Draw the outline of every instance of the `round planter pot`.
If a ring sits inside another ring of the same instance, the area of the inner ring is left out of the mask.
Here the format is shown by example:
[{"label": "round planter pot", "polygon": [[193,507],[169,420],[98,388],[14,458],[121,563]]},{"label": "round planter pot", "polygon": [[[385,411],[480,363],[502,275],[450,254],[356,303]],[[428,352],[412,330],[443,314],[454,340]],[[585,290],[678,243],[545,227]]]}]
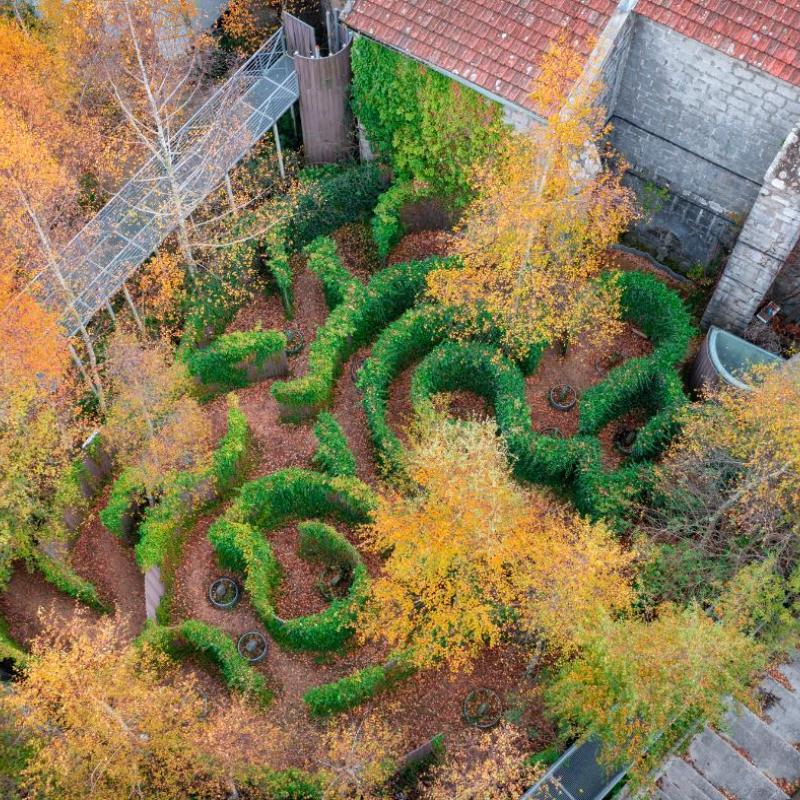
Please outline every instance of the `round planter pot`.
[{"label": "round planter pot", "polygon": [[231,609],[238,603],[240,596],[239,588],[235,581],[227,577],[221,577],[213,581],[210,586],[208,594],[209,600],[214,607],[220,609]]},{"label": "round planter pot", "polygon": [[241,656],[251,663],[256,663],[261,661],[266,657],[269,647],[266,639],[259,631],[249,631],[240,636],[237,643],[237,650]]},{"label": "round planter pot", "polygon": [[484,730],[495,726],[500,721],[503,711],[503,705],[500,696],[492,690],[487,688],[479,688],[470,692],[465,698],[462,705],[462,717],[466,723]]},{"label": "round planter pot", "polygon": [[548,401],[551,407],[557,410],[566,412],[572,409],[577,403],[577,392],[574,388],[567,384],[564,384],[551,388],[548,393]]}]

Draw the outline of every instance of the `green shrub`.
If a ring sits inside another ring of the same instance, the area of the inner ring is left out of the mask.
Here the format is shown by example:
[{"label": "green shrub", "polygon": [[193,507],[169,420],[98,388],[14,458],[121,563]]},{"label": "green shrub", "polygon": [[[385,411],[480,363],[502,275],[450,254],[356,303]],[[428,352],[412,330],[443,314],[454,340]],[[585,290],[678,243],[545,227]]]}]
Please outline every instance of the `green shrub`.
[{"label": "green shrub", "polygon": [[380,257],[385,259],[391,250],[400,240],[405,232],[401,217],[401,212],[407,203],[428,195],[430,190],[424,191],[416,187],[412,180],[394,183],[378,200],[371,223],[374,240]]},{"label": "green shrub", "polygon": [[202,383],[213,387],[218,391],[246,387],[250,381],[247,366],[258,371],[268,359],[278,358],[286,349],[286,338],[284,333],[272,330],[266,331],[254,330],[247,332],[236,332],[220,335],[207,347],[190,351],[184,356],[189,373]]},{"label": "green shrub", "polygon": [[23,665],[26,658],[26,654],[13,638],[9,630],[6,620],[0,616],[0,660],[10,659],[18,665]]},{"label": "green shrub", "polygon": [[206,657],[218,667],[224,682],[230,689],[252,697],[261,705],[267,705],[273,696],[267,685],[263,675],[251,667],[247,660],[238,653],[236,642],[218,628],[195,619],[190,619],[176,626],[164,627],[148,622],[140,638],[140,642],[152,645],[177,658],[189,651]]},{"label": "green shrub", "polygon": [[254,607],[273,638],[290,649],[329,651],[339,649],[352,634],[356,610],[366,594],[368,577],[357,553],[334,529],[317,524],[306,528],[301,537],[304,553],[323,560],[341,556],[353,570],[353,579],[347,597],[335,600],[321,613],[284,621],[275,614],[274,599],[280,580],[280,567],[264,534],[292,520],[313,517],[327,517],[353,523],[364,522],[369,519],[375,500],[369,488],[354,478],[332,477],[299,469],[286,469],[251,482],[242,487],[239,496],[223,518],[216,521],[209,530],[209,537],[222,567],[245,574],[244,584]]},{"label": "green shrub", "polygon": [[308,258],[308,268],[320,279],[328,308],[332,310],[343,302],[353,289],[354,285],[360,283],[343,265],[337,251],[337,246],[334,240],[328,237],[319,237],[304,248],[304,252]]},{"label": "green shrub", "polygon": [[323,800],[325,782],[321,776],[310,774],[298,769],[276,770],[261,766],[249,770],[240,780],[247,789],[247,796],[257,800]]},{"label": "green shrub", "polygon": [[293,272],[291,267],[289,254],[286,244],[284,231],[280,230],[267,242],[263,244],[268,260],[268,267],[276,286],[287,319],[292,320],[294,316]]},{"label": "green shrub", "polygon": [[113,483],[106,506],[98,513],[102,523],[109,531],[119,537],[125,536],[125,519],[129,512],[143,502],[145,493],[134,471],[130,469],[124,469]]},{"label": "green shrub", "polygon": [[35,566],[45,580],[58,589],[73,598],[103,613],[108,613],[112,611],[111,606],[100,598],[94,585],[81,577],[65,562],[51,558],[43,553],[37,552],[34,557]]},{"label": "green shrub", "polygon": [[248,468],[252,441],[250,429],[246,417],[239,407],[237,395],[231,394],[228,399],[227,431],[212,456],[211,474],[215,480],[217,492],[223,497],[228,495],[236,486]]},{"label": "green shrub", "polygon": [[272,387],[272,396],[282,405],[284,414],[301,416],[311,410],[319,410],[330,403],[335,383],[343,364],[356,350],[370,342],[378,332],[413,305],[418,296],[425,288],[427,275],[433,270],[453,265],[453,259],[432,258],[423,261],[394,265],[376,274],[365,288],[359,284],[353,286],[346,301],[336,307],[319,330],[309,350],[308,372],[304,377],[286,382],[276,382]]},{"label": "green shrub", "polygon": [[334,682],[309,689],[302,697],[313,717],[322,717],[343,712],[364,703],[379,693],[386,690],[412,673],[413,669],[406,664],[399,663],[392,666],[373,666],[364,668]]},{"label": "green shrub", "polygon": [[302,181],[295,211],[286,227],[287,247],[291,250],[298,250],[319,236],[328,235],[343,225],[366,218],[374,207],[378,197],[386,189],[387,179],[377,164],[371,162],[316,174],[306,173],[306,179]]},{"label": "green shrub", "polygon": [[345,436],[340,426],[334,417],[329,412],[323,412],[319,414],[314,428],[314,432],[318,442],[318,447],[313,459],[314,466],[322,472],[332,476],[356,476],[356,461]]}]

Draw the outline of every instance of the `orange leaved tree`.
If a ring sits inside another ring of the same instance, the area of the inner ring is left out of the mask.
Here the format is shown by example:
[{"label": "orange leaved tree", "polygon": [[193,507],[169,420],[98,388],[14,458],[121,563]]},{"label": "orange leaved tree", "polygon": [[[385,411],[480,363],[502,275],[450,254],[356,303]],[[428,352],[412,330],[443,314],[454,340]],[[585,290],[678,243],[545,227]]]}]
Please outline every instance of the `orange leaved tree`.
[{"label": "orange leaved tree", "polygon": [[465,268],[435,272],[428,278],[432,296],[461,310],[467,320],[476,322],[481,310],[489,310],[502,324],[511,349],[524,353],[533,342],[547,340],[565,347],[582,334],[598,338],[613,335],[618,325],[618,294],[612,281],[598,282],[605,252],[636,216],[630,191],[622,187],[620,170],[599,163],[596,154],[608,131],[603,109],[596,104],[599,86],[574,88],[582,70],[582,59],[562,43],[553,46],[542,59],[533,98],[546,122],[505,138],[496,157],[478,170],[475,183],[477,197],[465,212],[458,246]]},{"label": "orange leaved tree", "polygon": [[422,668],[444,662],[455,669],[467,667],[484,647],[497,645],[505,631],[521,628],[568,652],[576,635],[602,609],[626,608],[632,598],[626,574],[632,557],[623,551],[603,525],[589,523],[564,511],[540,494],[526,492],[512,480],[506,453],[491,423],[454,424],[435,419],[421,424],[408,454],[408,473],[417,490],[412,496],[390,491],[380,498],[374,521],[363,530],[367,546],[378,553],[389,553],[382,575],[373,582],[362,625],[365,636],[385,638],[390,646],[407,652],[411,662]]}]

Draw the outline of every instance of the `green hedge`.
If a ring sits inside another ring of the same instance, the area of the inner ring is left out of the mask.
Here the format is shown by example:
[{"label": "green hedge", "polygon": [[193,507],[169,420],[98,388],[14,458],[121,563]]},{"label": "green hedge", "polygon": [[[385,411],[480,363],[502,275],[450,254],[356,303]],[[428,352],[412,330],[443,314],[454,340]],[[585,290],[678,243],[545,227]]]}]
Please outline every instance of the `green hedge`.
[{"label": "green hedge", "polygon": [[241,480],[248,466],[251,440],[250,430],[245,416],[238,406],[238,400],[232,393],[228,398],[229,407],[226,433],[212,456],[211,466],[204,472],[177,473],[166,482],[158,503],[147,508],[139,528],[140,538],[135,548],[137,563],[144,572],[154,566],[166,567],[165,576],[170,572],[169,565],[177,561],[182,544],[182,535],[194,522],[202,510],[230,494]]},{"label": "green hedge", "polygon": [[392,666],[373,666],[364,668],[334,682],[311,688],[302,696],[312,716],[324,717],[351,709],[367,701],[377,694],[390,688],[398,682],[413,673],[413,668],[406,664],[398,663]]},{"label": "green hedge", "polygon": [[206,657],[217,666],[226,685],[234,691],[250,696],[262,705],[268,704],[273,696],[266,683],[264,676],[254,669],[245,658],[238,653],[236,642],[218,628],[195,619],[191,619],[175,626],[165,627],[148,622],[138,641],[152,645],[174,657],[179,657],[188,652],[194,652]]},{"label": "green hedge", "polygon": [[105,507],[98,513],[102,523],[109,531],[119,537],[123,537],[125,533],[123,526],[123,520],[131,508],[143,502],[145,493],[133,470],[124,468],[112,485],[108,500]]},{"label": "green hedge", "polygon": [[327,651],[339,649],[352,635],[358,605],[363,601],[367,588],[367,575],[355,550],[337,533],[326,526],[305,527],[301,537],[304,552],[319,558],[334,558],[334,554],[344,554],[353,568],[353,580],[347,597],[335,600],[321,613],[284,621],[277,617],[274,608],[274,599],[280,583],[280,567],[264,534],[292,520],[321,517],[338,519],[350,523],[363,523],[369,519],[376,500],[368,487],[354,478],[329,476],[300,469],[286,469],[245,484],[236,500],[223,517],[213,523],[208,534],[220,562],[224,568],[245,574],[244,585],[257,612],[273,638],[289,649]]},{"label": "green hedge", "polygon": [[313,457],[313,465],[322,472],[331,476],[356,476],[356,460],[349,446],[346,438],[339,424],[329,412],[321,412],[318,416],[314,429],[318,444],[317,450]]},{"label": "green hedge", "polygon": [[284,231],[280,230],[263,245],[268,261],[268,267],[281,300],[284,312],[288,320],[293,320],[294,314],[293,273],[290,262],[290,256],[286,244]]},{"label": "green hedge", "polygon": [[[434,392],[467,389],[482,396],[493,405],[499,428],[506,440],[518,479],[551,486],[570,495],[580,510],[595,517],[620,518],[626,508],[650,486],[651,468],[645,461],[659,454],[674,434],[679,409],[687,402],[675,366],[683,356],[694,331],[681,299],[649,273],[621,273],[616,275],[622,290],[622,315],[650,336],[655,350],[651,355],[626,362],[585,393],[580,404],[580,434],[564,441],[533,432],[525,391],[524,373],[535,370],[543,348],[535,346],[521,367],[502,355],[497,346],[497,332],[486,327],[486,343],[446,341],[452,327],[445,310],[422,306],[411,310],[387,327],[378,338],[359,376],[366,416],[380,465],[388,474],[402,472],[403,448],[385,420],[390,382],[404,368],[422,357],[412,382],[412,403],[418,411]],[[597,432],[609,422],[637,406],[651,415],[639,434],[630,462],[611,472],[603,468]]]},{"label": "green hedge", "polygon": [[454,259],[431,258],[423,261],[394,265],[376,274],[365,288],[359,284],[353,286],[346,301],[336,307],[319,330],[309,350],[308,372],[304,377],[286,382],[276,382],[271,389],[273,396],[281,405],[283,415],[300,417],[319,410],[330,403],[335,383],[343,364],[356,350],[372,341],[376,334],[413,305],[417,298],[425,289],[427,276],[432,270],[454,266]]},{"label": "green hedge", "polygon": [[320,279],[328,308],[332,310],[346,299],[356,284],[361,284],[343,265],[337,251],[337,246],[334,240],[328,237],[319,237],[304,248],[304,252],[308,259],[308,268]]},{"label": "green hedge", "polygon": [[71,597],[103,613],[108,613],[113,610],[111,606],[100,598],[94,585],[77,574],[69,564],[54,559],[38,551],[33,558],[37,570],[47,582]]},{"label": "green hedge", "polygon": [[380,257],[385,259],[391,250],[400,240],[404,233],[404,227],[400,216],[404,207],[410,202],[430,195],[430,189],[422,189],[409,180],[393,184],[378,200],[371,223],[373,237]]},{"label": "green hedge", "polygon": [[24,665],[27,655],[10,634],[6,620],[0,616],[0,660],[10,659],[20,666]]},{"label": "green hedge", "polygon": [[205,348],[192,350],[186,353],[185,362],[190,374],[202,383],[219,391],[246,387],[250,382],[244,361],[253,368],[258,369],[269,359],[279,357],[286,349],[286,337],[284,333],[272,330],[254,330],[247,332],[235,332],[221,335]]}]

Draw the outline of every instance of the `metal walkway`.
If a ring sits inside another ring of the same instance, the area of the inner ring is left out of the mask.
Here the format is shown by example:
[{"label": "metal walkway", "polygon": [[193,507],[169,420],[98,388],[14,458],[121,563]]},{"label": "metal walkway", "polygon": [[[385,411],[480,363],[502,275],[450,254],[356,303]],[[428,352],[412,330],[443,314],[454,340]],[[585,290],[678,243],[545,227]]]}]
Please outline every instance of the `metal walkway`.
[{"label": "metal walkway", "polygon": [[[70,292],[64,291],[49,268],[36,275],[29,289],[46,308],[60,312],[64,329],[71,336],[78,332],[77,314],[85,324],[122,289],[125,282],[178,225],[174,199],[163,163],[153,155],[93,219],[77,234],[60,255],[60,265]],[[287,55],[283,30],[279,30],[234,73],[178,131],[171,143],[178,185],[182,218],[187,218],[211,192],[220,185],[226,174],[299,98],[298,84],[292,59]]]}]

